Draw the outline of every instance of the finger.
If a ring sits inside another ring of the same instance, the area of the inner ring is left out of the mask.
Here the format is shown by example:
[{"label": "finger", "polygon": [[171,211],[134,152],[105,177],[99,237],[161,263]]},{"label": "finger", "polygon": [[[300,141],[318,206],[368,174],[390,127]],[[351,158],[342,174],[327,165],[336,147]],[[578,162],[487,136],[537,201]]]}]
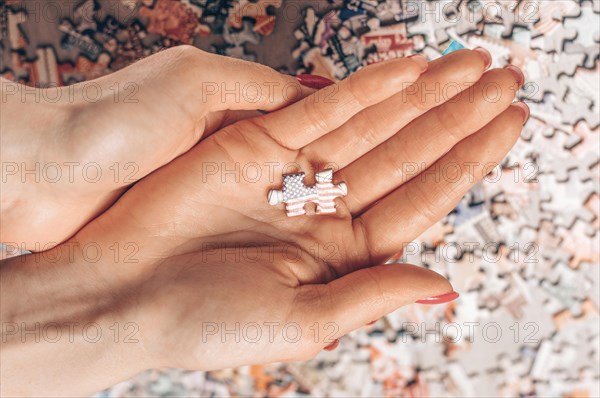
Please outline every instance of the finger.
[{"label": "finger", "polygon": [[[510,69],[500,69],[488,72],[470,89],[458,95],[453,99],[428,112],[412,122],[397,134],[338,173],[338,178],[352,186],[369,186],[369,190],[355,190],[344,200],[353,214],[358,213],[375,201],[417,175],[446,153],[460,141],[483,127],[509,107],[513,100],[517,86],[524,80]],[[373,170],[377,170],[378,178],[374,178]]]},{"label": "finger", "polygon": [[[295,76],[297,80],[304,88],[300,94],[290,98],[286,105],[294,101],[302,99],[315,91],[330,86],[336,82],[321,76],[304,74]],[[253,110],[244,110],[230,111],[232,110],[214,113],[214,116],[211,121],[219,121],[218,125],[214,122],[213,126],[217,125],[217,129],[219,129],[242,120],[262,116],[263,112],[251,109]],[[306,88],[313,89],[311,90],[306,90]],[[211,122],[207,121],[207,125]]]},{"label": "finger", "polygon": [[397,59],[368,66],[360,70],[341,82],[325,88],[286,108],[260,119],[261,126],[266,131],[283,146],[293,149],[298,149],[337,128],[363,109],[378,103],[388,98],[414,83],[427,66],[425,58],[421,56],[415,56],[404,59]]},{"label": "finger", "polygon": [[394,191],[354,220],[355,231],[358,235],[358,241],[363,243],[363,258],[357,261],[369,259],[374,263],[382,262],[401,249],[403,245],[413,240],[425,230],[451,211],[469,189],[489,173],[502,159],[514,144],[519,136],[526,116],[522,107],[514,105],[508,109],[481,130],[462,141],[419,176]]},{"label": "finger", "polygon": [[202,101],[206,101],[211,111],[234,110],[256,110],[273,111],[291,104],[302,99],[316,91],[315,85],[292,76],[284,74],[264,65],[243,60],[206,53],[202,53],[202,57],[198,61],[201,69],[208,72],[207,77],[202,83],[202,88],[198,94],[203,96]]},{"label": "finger", "polygon": [[[334,325],[334,333],[327,337],[332,340],[336,339],[352,331],[401,307],[418,301],[438,303],[455,299],[458,295],[453,292],[453,288],[449,281],[441,275],[433,271],[413,265],[396,263],[380,265],[361,269],[346,275],[327,284],[311,285],[305,285],[298,288],[297,302],[300,307],[299,311],[308,314],[311,325],[315,322],[322,327],[326,325]],[[332,341],[319,341],[324,347]]]},{"label": "finger", "polygon": [[426,72],[422,74],[416,82],[401,92],[384,101],[372,106],[357,114],[350,120],[336,130],[324,136],[302,149],[307,158],[312,159],[318,163],[326,163],[333,162],[340,167],[343,167],[382,143],[420,115],[448,100],[477,82],[491,62],[491,56],[487,51],[478,49],[477,51],[461,50],[431,62]]},{"label": "finger", "polygon": [[[148,84],[140,85],[140,98],[148,95],[156,97],[163,96],[184,107],[187,112],[199,119],[211,112],[230,110],[258,110],[273,111],[299,100],[316,91],[315,89],[301,84],[297,78],[279,72],[264,65],[206,52],[192,46],[182,45],[159,52],[115,73],[110,78],[106,76],[97,81],[109,84],[117,77],[121,82],[147,80]],[[165,81],[176,82],[169,85]]]},{"label": "finger", "polygon": [[[206,116],[206,124],[204,138],[222,128],[242,120],[262,116],[263,112],[253,109],[251,110],[230,110],[214,112]],[[287,101],[284,105],[291,103],[304,98],[315,91],[333,84],[335,82],[327,78],[315,75],[302,74],[295,77],[303,87],[302,91],[291,97],[287,97]]]}]

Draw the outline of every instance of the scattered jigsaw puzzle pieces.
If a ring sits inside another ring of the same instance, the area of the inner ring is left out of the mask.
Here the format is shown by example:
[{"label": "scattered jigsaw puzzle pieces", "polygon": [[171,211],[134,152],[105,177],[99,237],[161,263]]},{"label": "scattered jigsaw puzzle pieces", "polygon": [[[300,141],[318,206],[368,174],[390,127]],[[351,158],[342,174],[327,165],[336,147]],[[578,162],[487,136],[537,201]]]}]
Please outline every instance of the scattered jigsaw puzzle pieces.
[{"label": "scattered jigsaw puzzle pieces", "polygon": [[[600,1],[480,0],[359,0],[288,3],[280,0],[118,0],[112,1],[80,0],[67,2],[53,23],[38,23],[23,1],[0,1],[0,74],[9,79],[35,85],[70,84],[108,74],[162,49],[184,43],[234,57],[261,62],[289,74],[314,73],[337,81],[370,64],[419,52],[433,61],[458,44],[467,48],[484,47],[493,54],[493,68],[514,64],[525,72],[527,84],[517,95],[529,104],[532,113],[520,139],[501,165],[461,201],[457,208],[389,261],[415,263],[447,277],[462,296],[454,303],[438,306],[407,306],[342,339],[337,351],[326,351],[313,361],[207,372],[187,372],[175,369],[145,372],[100,394],[96,397],[136,395],[295,396],[600,396],[600,344],[598,339],[599,265],[600,106],[599,91]],[[494,323],[499,324],[504,338],[488,345],[481,334],[486,325],[489,338],[494,331]],[[465,326],[465,321],[478,323],[473,330]],[[460,336],[452,332],[458,324]]]},{"label": "scattered jigsaw puzzle pieces", "polygon": [[254,19],[254,31],[265,36],[270,35],[273,31],[275,24],[275,17],[270,9],[275,8],[279,8],[282,4],[282,0],[259,0],[254,2],[249,0],[240,0],[235,2],[229,13],[228,22],[233,28],[242,29],[243,19],[245,18]]},{"label": "scattered jigsaw puzzle pieces", "polygon": [[148,32],[165,36],[176,40],[181,43],[191,44],[195,35],[200,32],[200,26],[198,16],[193,10],[183,3],[177,1],[167,0],[157,0],[152,8],[146,7],[142,7],[139,12],[140,18],[147,18],[147,28]]}]

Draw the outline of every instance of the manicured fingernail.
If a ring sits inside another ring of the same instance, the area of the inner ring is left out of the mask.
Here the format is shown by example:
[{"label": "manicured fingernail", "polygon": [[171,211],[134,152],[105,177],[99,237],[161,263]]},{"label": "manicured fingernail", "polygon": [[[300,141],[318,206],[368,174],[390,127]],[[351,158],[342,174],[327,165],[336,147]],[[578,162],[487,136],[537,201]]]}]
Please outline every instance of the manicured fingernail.
[{"label": "manicured fingernail", "polygon": [[516,79],[519,87],[522,87],[524,83],[525,79],[523,72],[517,67],[513,65],[509,65],[504,68],[512,72]]},{"label": "manicured fingernail", "polygon": [[432,297],[421,299],[416,301],[416,303],[423,304],[440,304],[449,302],[454,300],[459,297],[458,293],[453,291],[453,292],[448,293]]},{"label": "manicured fingernail", "polygon": [[408,57],[410,59],[417,63],[420,66],[422,71],[423,71],[427,70],[428,66],[428,62],[426,58],[426,57],[421,54],[415,54]]},{"label": "manicured fingernail", "polygon": [[305,86],[316,89],[320,89],[334,84],[334,82],[324,77],[316,75],[306,74],[302,74],[295,77],[300,83]]},{"label": "manicured fingernail", "polygon": [[484,62],[486,71],[491,65],[492,63],[492,57],[489,51],[484,48],[480,47],[476,48],[472,50],[476,52],[480,55]]},{"label": "manicured fingernail", "polygon": [[339,339],[337,339],[330,344],[325,347],[324,346],[324,350],[331,351],[335,350],[339,345]]},{"label": "manicured fingernail", "polygon": [[521,102],[517,102],[512,104],[512,106],[514,106],[520,109],[522,113],[523,119],[523,124],[524,124],[528,121],[530,114],[530,109],[525,103]]}]

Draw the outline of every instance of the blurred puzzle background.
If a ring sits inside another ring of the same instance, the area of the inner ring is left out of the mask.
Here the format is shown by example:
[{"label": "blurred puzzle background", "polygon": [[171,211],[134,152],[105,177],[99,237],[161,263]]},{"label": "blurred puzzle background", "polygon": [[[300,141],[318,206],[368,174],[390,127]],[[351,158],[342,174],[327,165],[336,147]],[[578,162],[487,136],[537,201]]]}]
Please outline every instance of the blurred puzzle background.
[{"label": "blurred puzzle background", "polygon": [[113,72],[161,49],[180,44],[191,44],[208,51],[259,62],[288,73],[315,73],[338,81],[365,65],[421,52],[431,60],[437,58],[453,39],[468,48],[482,46],[494,55],[494,68],[512,63],[522,68],[528,80],[518,97],[529,104],[532,116],[523,131],[522,137],[505,161],[463,199],[456,209],[407,248],[398,260],[424,265],[447,276],[461,296],[456,302],[438,306],[409,305],[343,338],[338,349],[307,362],[246,367],[210,372],[192,372],[172,369],[148,371],[98,394],[94,397],[254,396],[411,397],[517,396],[600,397],[599,279],[600,91],[600,0],[357,0],[305,1],[283,0],[84,0],[40,1],[0,0],[0,73],[5,78],[36,86],[69,85]]}]

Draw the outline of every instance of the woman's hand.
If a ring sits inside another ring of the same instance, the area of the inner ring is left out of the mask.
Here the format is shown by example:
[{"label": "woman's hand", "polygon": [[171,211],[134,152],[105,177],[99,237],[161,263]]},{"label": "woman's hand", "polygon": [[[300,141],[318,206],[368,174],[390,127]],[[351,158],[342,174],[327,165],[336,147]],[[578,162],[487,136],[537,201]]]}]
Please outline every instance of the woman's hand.
[{"label": "woman's hand", "polygon": [[[525,104],[511,105],[516,89],[523,84],[523,77],[515,68],[484,72],[488,64],[485,52],[457,51],[428,65],[420,58],[396,60],[367,67],[341,82],[274,113],[234,123],[201,142],[198,146],[134,186],[113,207],[74,237],[77,242],[98,241],[102,246],[134,240],[139,247],[139,263],[104,268],[98,271],[108,280],[118,285],[132,283],[132,293],[136,298],[135,313],[153,364],[199,369],[212,369],[251,363],[308,358],[339,337],[405,304],[453,292],[450,284],[439,274],[409,265],[383,263],[452,209],[467,191],[499,163],[517,139],[527,115]],[[312,174],[329,164],[336,165],[335,182],[346,181],[349,196],[337,199],[337,214],[287,217],[282,205],[272,207],[266,202],[269,189],[280,188],[282,172],[306,171],[309,185]],[[282,337],[286,325],[299,324],[303,338],[291,344]],[[257,343],[243,337],[244,327],[261,325],[262,339]],[[275,342],[268,340],[267,325],[275,324]],[[447,96],[449,86],[462,88],[454,97]],[[314,326],[321,329],[316,339]]]},{"label": "woman's hand", "polygon": [[34,251],[46,250],[70,237],[84,225],[110,205],[130,185],[188,150],[199,141],[225,125],[247,117],[260,114],[255,110],[273,110],[300,99],[315,90],[301,85],[295,77],[281,74],[265,66],[207,53],[190,46],[180,46],[158,53],[115,73],[96,80],[62,88],[35,89],[2,80],[0,91],[2,98],[1,134],[2,140],[2,191],[0,240]]}]

